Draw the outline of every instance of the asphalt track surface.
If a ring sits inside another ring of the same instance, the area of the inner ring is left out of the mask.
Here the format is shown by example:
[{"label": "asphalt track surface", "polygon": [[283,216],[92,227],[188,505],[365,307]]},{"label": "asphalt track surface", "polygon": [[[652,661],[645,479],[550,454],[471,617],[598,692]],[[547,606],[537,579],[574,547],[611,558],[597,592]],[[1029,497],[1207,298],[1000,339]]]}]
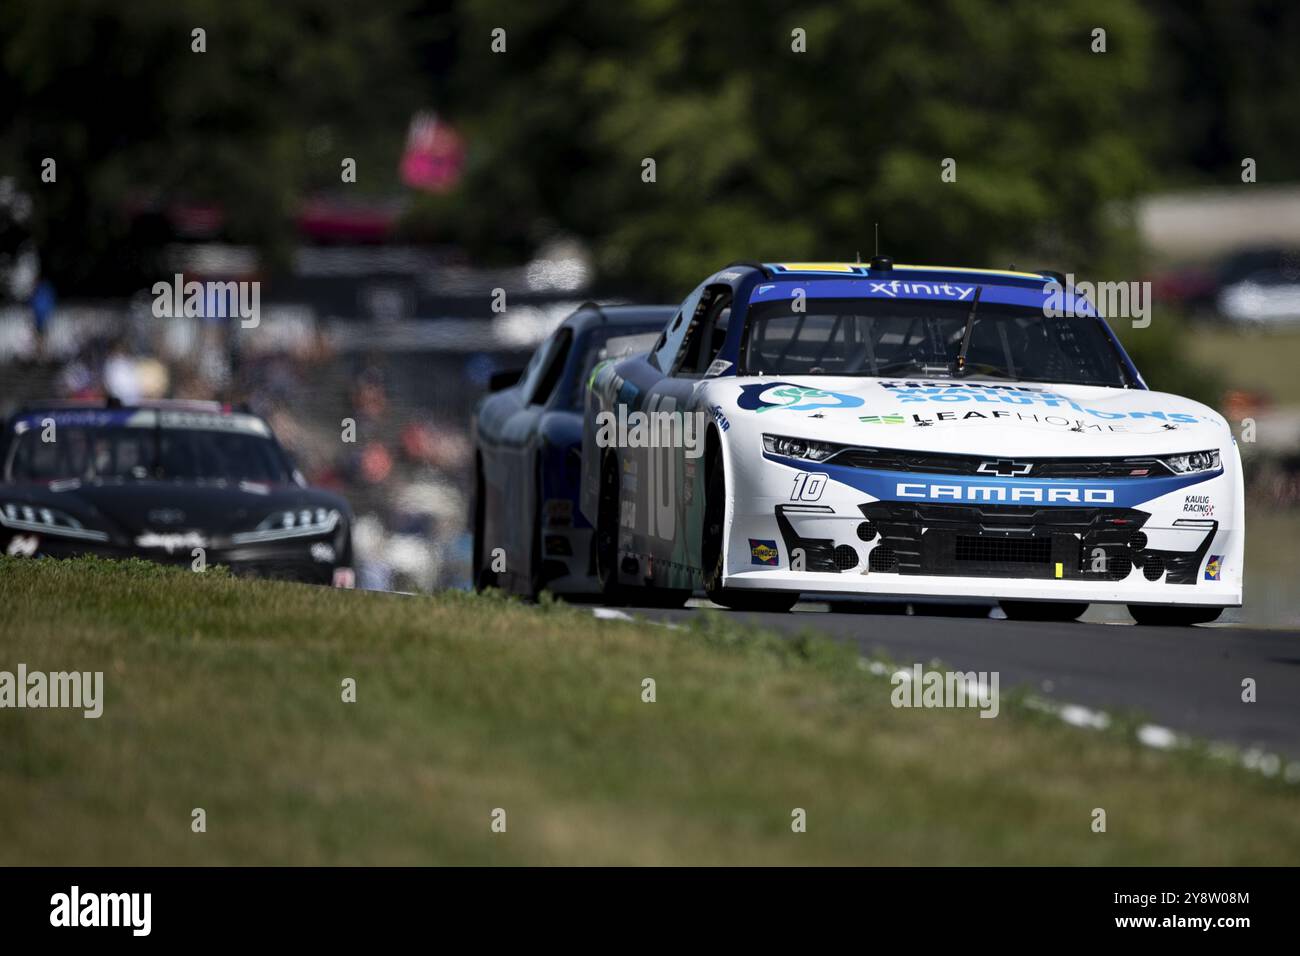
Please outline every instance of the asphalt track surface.
[{"label": "asphalt track surface", "polygon": [[[800,604],[790,614],[719,611],[788,635],[811,629],[835,640],[856,644],[864,655],[883,654],[901,665],[937,661],[959,671],[998,671],[1001,691],[1023,686],[1056,703],[1078,705],[1109,713],[1136,713],[1155,724],[1205,740],[1259,748],[1286,758],[1300,758],[1300,631],[1255,629],[1225,625],[1172,628],[1076,622],[1044,623],[927,614],[922,607],[910,615],[859,606],[849,613],[830,612],[826,605]],[[678,610],[626,609],[653,621],[679,622],[700,611],[696,606]],[[1244,678],[1255,680],[1256,703],[1242,702]]]}]

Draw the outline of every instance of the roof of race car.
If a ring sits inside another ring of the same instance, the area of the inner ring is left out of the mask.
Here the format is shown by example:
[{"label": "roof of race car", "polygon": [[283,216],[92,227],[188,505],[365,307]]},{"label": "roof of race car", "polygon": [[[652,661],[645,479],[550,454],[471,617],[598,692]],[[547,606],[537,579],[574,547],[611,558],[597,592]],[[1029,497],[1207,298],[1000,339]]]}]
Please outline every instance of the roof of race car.
[{"label": "roof of race car", "polygon": [[1054,303],[1067,315],[1094,316],[1098,313],[1087,298],[1064,286],[1062,278],[1054,274],[944,266],[891,264],[888,268],[872,268],[870,263],[792,262],[763,264],[761,268],[769,282],[758,284],[752,295],[751,302],[779,299],[796,291],[790,283],[819,280],[805,288],[797,289],[809,298],[870,298],[968,302],[978,286],[984,303],[1036,308],[1042,308],[1052,295],[1058,296]]},{"label": "roof of race car", "polygon": [[271,429],[259,416],[226,408],[217,403],[176,401],[107,406],[101,404],[57,402],[29,404],[11,418],[9,427],[17,434],[43,426],[47,420],[58,426],[78,427],[173,428],[234,432],[270,437]]},{"label": "roof of race car", "polygon": [[1014,280],[1031,280],[1041,285],[1054,280],[1050,274],[1015,271],[929,265],[893,264],[891,269],[873,271],[868,263],[816,262],[789,262],[785,263],[764,263],[763,267],[776,276],[796,273],[802,275],[825,275],[833,277],[857,276],[876,277],[893,272],[926,273],[962,278],[978,276],[987,281],[994,281],[999,278]]},{"label": "roof of race car", "polygon": [[565,324],[578,330],[585,330],[592,327],[604,325],[632,328],[642,327],[649,328],[659,328],[676,313],[678,307],[673,305],[600,305],[591,301],[581,306],[565,320]]}]

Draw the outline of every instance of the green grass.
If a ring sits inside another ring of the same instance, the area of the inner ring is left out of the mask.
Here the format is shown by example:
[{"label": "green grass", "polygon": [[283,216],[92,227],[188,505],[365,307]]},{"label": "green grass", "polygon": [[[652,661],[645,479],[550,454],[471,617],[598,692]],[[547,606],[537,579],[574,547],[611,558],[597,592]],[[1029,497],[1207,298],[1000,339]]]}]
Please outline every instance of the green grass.
[{"label": "green grass", "polygon": [[1300,511],[1283,509],[1248,498],[1246,521],[1246,554],[1244,607],[1233,615],[1245,623],[1260,626],[1300,627],[1300,592],[1295,583],[1300,560]]},{"label": "green grass", "polygon": [[1186,345],[1190,358],[1199,365],[1218,370],[1228,387],[1264,392],[1280,405],[1300,405],[1300,375],[1296,372],[1300,357],[1300,328],[1283,328],[1275,330],[1250,331],[1224,326],[1203,324],[1186,327]]},{"label": "green grass", "polygon": [[[1300,791],[1199,754],[1151,752],[1116,734],[1076,730],[1003,700],[1003,715],[990,721],[971,711],[898,710],[889,705],[890,686],[839,645],[753,634],[735,617],[700,614],[701,626],[679,629],[594,619],[589,611],[556,605],[537,607],[459,593],[409,598],[241,580],[133,563],[0,560],[0,669],[103,670],[106,684],[103,718],[87,721],[77,711],[0,710],[0,864],[934,864],[1294,864],[1300,861]],[[357,703],[340,700],[344,677],[357,679]],[[207,833],[190,832],[194,807],[207,811]],[[790,831],[794,807],[807,810],[807,833]],[[1108,833],[1090,831],[1095,807],[1107,810]],[[640,701],[645,676],[657,681],[657,703]],[[490,832],[491,813],[507,811],[507,833]]]}]

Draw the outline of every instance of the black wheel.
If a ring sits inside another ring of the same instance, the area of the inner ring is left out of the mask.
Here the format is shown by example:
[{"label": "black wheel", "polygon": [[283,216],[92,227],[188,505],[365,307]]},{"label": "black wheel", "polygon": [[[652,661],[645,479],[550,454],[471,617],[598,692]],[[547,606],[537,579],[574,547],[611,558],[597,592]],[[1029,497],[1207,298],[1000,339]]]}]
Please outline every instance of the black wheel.
[{"label": "black wheel", "polygon": [[738,611],[769,612],[785,612],[790,610],[799,599],[799,592],[773,591],[727,588],[722,586],[724,561],[723,545],[725,520],[725,472],[720,448],[715,445],[708,458],[701,554],[704,576],[704,588],[710,600],[717,604]]},{"label": "black wheel", "polygon": [[629,589],[619,583],[617,575],[620,496],[620,478],[616,457],[608,453],[601,465],[595,533],[595,566],[596,576],[603,599],[608,603],[615,604],[624,603],[629,595]]},{"label": "black wheel", "polygon": [[1085,612],[1089,605],[1085,603],[1062,602],[1000,601],[1000,606],[1009,619],[1046,622],[1062,622],[1075,620]]},{"label": "black wheel", "polygon": [[628,603],[647,608],[681,608],[693,594],[689,589],[673,589],[653,587],[635,589],[635,596],[628,596]]},{"label": "black wheel", "polygon": [[726,588],[716,596],[711,593],[710,600],[734,611],[783,613],[790,611],[800,598],[798,592],[767,591]]},{"label": "black wheel", "polygon": [[1225,608],[1218,607],[1181,607],[1138,605],[1129,605],[1128,610],[1138,624],[1150,626],[1188,626],[1213,622],[1219,618]]},{"label": "black wheel", "polygon": [[497,575],[490,568],[486,560],[486,545],[484,540],[485,528],[485,483],[483,478],[481,460],[478,460],[475,469],[474,518],[472,559],[473,587],[478,592],[497,586]]},{"label": "black wheel", "polygon": [[548,580],[543,572],[543,561],[541,535],[542,512],[543,508],[541,478],[539,473],[535,475],[534,510],[532,517],[532,531],[530,543],[528,590],[527,598],[536,602]]}]

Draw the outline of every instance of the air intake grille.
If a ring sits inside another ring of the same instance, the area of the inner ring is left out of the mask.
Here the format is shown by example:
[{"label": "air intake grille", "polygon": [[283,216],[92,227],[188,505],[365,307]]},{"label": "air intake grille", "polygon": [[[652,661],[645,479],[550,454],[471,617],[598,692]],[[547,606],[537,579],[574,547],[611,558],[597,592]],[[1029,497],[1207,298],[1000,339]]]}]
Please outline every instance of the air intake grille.
[{"label": "air intake grille", "polygon": [[1096,479],[1144,478],[1170,475],[1169,470],[1155,458],[1100,459],[1092,458],[1028,458],[1004,459],[1000,467],[997,455],[977,456],[867,448],[850,448],[839,452],[828,459],[827,463],[849,467],[877,470],[946,475],[984,475],[1010,477]]},{"label": "air intake grille", "polygon": [[974,562],[986,565],[1045,565],[1050,563],[1052,550],[1051,537],[1019,538],[1001,538],[959,534],[955,536],[954,558],[957,563]]},{"label": "air intake grille", "polygon": [[[861,513],[878,530],[881,544],[871,555],[870,570],[876,570],[876,554],[886,551],[895,558],[899,574],[1035,578],[1057,578],[1072,579],[1114,580],[1127,575],[1132,566],[1131,541],[1148,517],[1146,513],[1124,508],[1055,508],[1032,506],[939,504],[882,501],[860,505]],[[1104,561],[1094,561],[1095,554],[1103,555]]]}]

